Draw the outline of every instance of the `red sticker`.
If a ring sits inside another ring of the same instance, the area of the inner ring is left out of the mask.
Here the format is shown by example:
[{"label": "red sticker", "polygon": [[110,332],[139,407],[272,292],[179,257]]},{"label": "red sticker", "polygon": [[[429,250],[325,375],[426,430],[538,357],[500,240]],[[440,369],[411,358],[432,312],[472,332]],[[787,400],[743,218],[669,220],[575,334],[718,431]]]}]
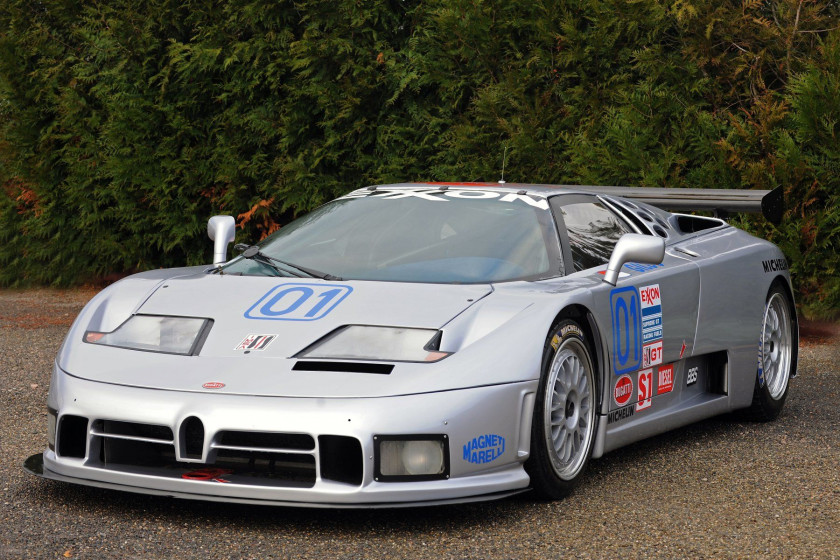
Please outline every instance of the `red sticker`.
[{"label": "red sticker", "polygon": [[629,375],[623,375],[617,380],[614,390],[614,401],[619,406],[623,406],[629,402],[632,396],[633,390],[633,382]]},{"label": "red sticker", "polygon": [[657,394],[661,394],[671,392],[673,388],[673,364],[672,364],[658,368],[658,373]]},{"label": "red sticker", "polygon": [[203,388],[208,389],[219,389],[225,387],[225,384],[220,382],[207,382],[202,385]]},{"label": "red sticker", "polygon": [[211,468],[203,468],[182,474],[182,478],[190,480],[207,481],[211,481],[223,483],[228,483],[228,480],[219,477],[226,474],[231,474],[235,471],[229,469]]},{"label": "red sticker", "polygon": [[638,411],[648,408],[652,405],[652,368],[638,372],[638,401],[635,410]]}]

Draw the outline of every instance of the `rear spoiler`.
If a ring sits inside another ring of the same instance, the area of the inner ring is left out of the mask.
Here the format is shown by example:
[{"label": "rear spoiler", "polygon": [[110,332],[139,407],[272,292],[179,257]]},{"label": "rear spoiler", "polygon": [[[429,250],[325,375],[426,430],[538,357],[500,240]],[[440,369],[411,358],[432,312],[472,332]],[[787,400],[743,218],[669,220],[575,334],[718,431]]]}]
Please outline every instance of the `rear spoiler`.
[{"label": "rear spoiler", "polygon": [[705,210],[712,211],[719,217],[725,217],[730,213],[761,213],[769,221],[775,225],[781,223],[785,209],[783,187],[778,187],[772,190],[703,189],[683,188],[612,187],[608,186],[575,186],[576,189],[597,194],[622,197],[641,202],[666,210],[679,212]]}]

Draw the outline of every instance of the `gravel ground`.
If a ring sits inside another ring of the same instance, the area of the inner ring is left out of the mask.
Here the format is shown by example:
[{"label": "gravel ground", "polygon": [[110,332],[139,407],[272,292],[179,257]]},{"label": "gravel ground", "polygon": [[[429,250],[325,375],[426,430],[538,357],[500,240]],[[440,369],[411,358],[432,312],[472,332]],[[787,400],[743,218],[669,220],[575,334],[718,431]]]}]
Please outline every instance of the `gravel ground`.
[{"label": "gravel ground", "polygon": [[482,504],[399,510],[358,511],[293,509],[194,502],[87,488],[34,478],[20,468],[26,457],[43,449],[46,439],[45,406],[51,363],[68,326],[93,291],[0,291],[0,451],[0,482],[3,502],[0,547],[1,558],[471,558],[648,558],[840,558],[840,439],[838,421],[840,340],[835,330],[803,341],[800,352],[800,368],[781,418],[770,424],[745,423],[728,417],[707,421],[632,445],[592,462],[587,477],[573,496],[557,503],[538,503],[523,497]]}]

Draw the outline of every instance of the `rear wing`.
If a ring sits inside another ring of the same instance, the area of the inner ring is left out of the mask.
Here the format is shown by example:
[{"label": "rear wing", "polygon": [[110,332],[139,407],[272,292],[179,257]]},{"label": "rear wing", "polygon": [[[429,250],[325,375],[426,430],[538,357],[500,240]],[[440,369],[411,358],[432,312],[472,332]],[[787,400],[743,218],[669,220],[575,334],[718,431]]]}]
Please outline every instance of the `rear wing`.
[{"label": "rear wing", "polygon": [[725,217],[730,213],[760,213],[775,226],[781,222],[785,209],[783,186],[770,190],[703,189],[590,186],[576,186],[575,189],[605,195],[622,197],[652,205],[665,210],[679,212],[705,210],[712,211],[719,217]]}]

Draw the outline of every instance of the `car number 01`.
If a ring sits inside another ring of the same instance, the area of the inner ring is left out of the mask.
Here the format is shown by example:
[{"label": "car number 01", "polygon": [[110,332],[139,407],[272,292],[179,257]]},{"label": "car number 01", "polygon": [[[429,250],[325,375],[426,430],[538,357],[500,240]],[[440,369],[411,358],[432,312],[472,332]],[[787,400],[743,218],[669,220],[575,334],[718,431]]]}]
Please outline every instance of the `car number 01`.
[{"label": "car number 01", "polygon": [[613,358],[614,374],[619,375],[640,369],[642,359],[642,332],[639,291],[633,286],[611,290],[610,301],[613,335]]},{"label": "car number 01", "polygon": [[326,315],[340,303],[352,290],[351,286],[330,284],[305,284],[288,283],[277,286],[268,292],[245,312],[245,317],[250,319],[273,320],[308,321],[320,319]]}]

